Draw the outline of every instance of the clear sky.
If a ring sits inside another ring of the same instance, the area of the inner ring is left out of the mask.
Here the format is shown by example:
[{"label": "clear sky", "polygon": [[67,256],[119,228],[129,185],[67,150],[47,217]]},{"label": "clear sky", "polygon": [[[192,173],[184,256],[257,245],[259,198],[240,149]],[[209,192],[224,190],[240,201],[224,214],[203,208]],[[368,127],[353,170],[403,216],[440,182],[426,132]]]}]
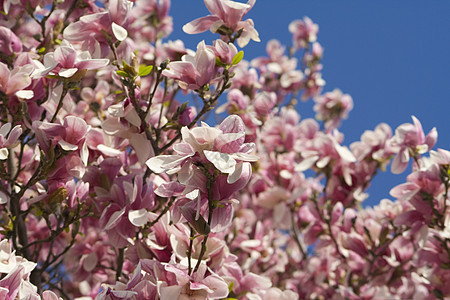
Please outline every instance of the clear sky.
[{"label": "clear sky", "polygon": [[[294,0],[257,0],[255,6],[246,17],[253,19],[261,39],[260,43],[250,42],[244,50],[247,59],[265,55],[266,42],[275,38],[288,46],[291,42],[291,36],[288,30],[290,21],[308,16],[319,25],[318,40],[325,49],[323,61],[323,77],[326,81],[325,92],[338,88],[352,96],[354,101],[354,108],[340,129],[345,135],[345,145],[357,140],[366,129],[374,129],[377,124],[384,122],[390,125],[393,130],[402,123],[412,122],[410,115],[414,115],[421,121],[426,134],[433,127],[437,128],[439,136],[437,147],[450,149],[450,6],[450,2],[433,0],[421,1],[412,0],[407,2],[391,0],[363,1],[359,0],[347,1],[325,0],[318,1]],[[196,18],[209,14],[201,0],[172,0],[171,14],[174,18],[174,31],[169,39],[183,39],[187,48],[195,49],[198,42],[204,39],[209,44],[215,37],[211,34],[187,35],[180,29],[184,24]],[[365,204],[373,205],[384,198],[392,199],[388,191],[397,184],[404,182],[406,173],[399,175],[392,175],[388,172],[378,174],[369,190],[370,196]],[[302,118],[313,117],[312,100],[307,103],[301,103],[299,109]]]}]

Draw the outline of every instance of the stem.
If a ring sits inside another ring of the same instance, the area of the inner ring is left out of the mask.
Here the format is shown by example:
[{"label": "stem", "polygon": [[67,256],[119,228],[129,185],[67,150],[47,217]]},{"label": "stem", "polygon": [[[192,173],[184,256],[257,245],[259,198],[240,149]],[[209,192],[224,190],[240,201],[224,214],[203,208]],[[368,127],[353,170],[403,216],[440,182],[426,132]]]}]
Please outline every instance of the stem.
[{"label": "stem", "polygon": [[[212,190],[216,176],[213,174],[208,174],[207,186],[208,190],[208,209],[209,207],[208,216],[208,225],[211,226],[212,216],[214,208],[214,204],[212,194]],[[201,245],[201,251],[199,255],[197,263],[194,269],[195,273],[198,269],[201,263],[203,257],[206,251],[206,245],[209,234],[210,233],[204,234],[204,238]]]},{"label": "stem", "polygon": [[122,274],[122,270],[124,261],[124,252],[125,248],[119,248],[119,252],[117,258],[116,281],[120,281],[119,280]]},{"label": "stem", "polygon": [[50,122],[53,123],[56,119],[58,113],[62,107],[63,103],[63,100],[67,94],[68,90],[68,86],[67,88],[66,84],[63,84],[63,89],[58,105],[54,114]]},{"label": "stem", "polygon": [[190,237],[189,248],[187,253],[188,261],[188,274],[191,274],[192,269],[191,262],[191,258],[192,250],[193,246],[194,232],[193,228],[189,225],[190,229]]},{"label": "stem", "polygon": [[149,228],[153,226],[161,219],[163,215],[165,215],[173,204],[175,199],[176,198],[172,197],[167,205],[163,210],[158,216],[158,217],[149,224]]},{"label": "stem", "polygon": [[297,227],[295,221],[294,213],[294,209],[291,209],[291,220],[293,233],[293,237],[301,252],[303,256],[303,259],[307,258],[308,256],[302,245],[300,240],[299,240]]}]

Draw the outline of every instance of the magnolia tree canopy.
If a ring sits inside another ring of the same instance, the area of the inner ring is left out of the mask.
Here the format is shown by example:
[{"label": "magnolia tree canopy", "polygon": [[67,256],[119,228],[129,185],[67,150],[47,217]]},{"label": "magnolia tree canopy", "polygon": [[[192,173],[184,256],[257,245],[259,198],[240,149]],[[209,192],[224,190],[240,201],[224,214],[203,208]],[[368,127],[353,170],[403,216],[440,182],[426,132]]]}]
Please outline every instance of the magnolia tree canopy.
[{"label": "magnolia tree canopy", "polygon": [[[443,299],[450,296],[450,215],[448,193],[450,185],[450,152],[443,149],[432,150],[438,140],[436,128],[425,134],[419,120],[414,117],[394,130],[384,123],[365,131],[359,140],[344,146],[339,126],[354,106],[351,96],[338,90],[327,90],[321,75],[323,49],[317,40],[319,27],[308,17],[290,22],[291,41],[259,41],[258,26],[247,15],[256,1],[204,0],[210,15],[193,17],[182,29],[189,35],[211,30],[216,40],[199,40],[196,49],[186,49],[182,40],[171,40],[170,0],[98,1],[2,0],[0,10],[0,228],[0,299],[169,299]],[[372,179],[381,172],[407,173],[406,182],[390,190],[395,201],[383,200],[374,208],[362,206]],[[266,57],[245,57],[245,45],[256,42],[267,43]],[[296,107],[297,101],[314,101],[315,119],[301,119]],[[217,125],[204,123],[208,114],[227,113]],[[197,105],[184,101],[193,96]]]}]

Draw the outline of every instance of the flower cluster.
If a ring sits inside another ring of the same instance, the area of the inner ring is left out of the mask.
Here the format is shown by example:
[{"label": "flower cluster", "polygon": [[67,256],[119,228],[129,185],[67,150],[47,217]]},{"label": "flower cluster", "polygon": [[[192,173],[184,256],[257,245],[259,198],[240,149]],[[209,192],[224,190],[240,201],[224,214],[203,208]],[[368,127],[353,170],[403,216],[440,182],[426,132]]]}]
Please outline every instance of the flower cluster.
[{"label": "flower cluster", "polygon": [[[194,34],[208,30],[219,35],[214,41],[198,41],[196,49],[186,49],[182,40],[169,41],[173,25],[169,12],[171,0],[51,1],[5,1],[0,1],[0,267],[0,299],[86,300],[147,299],[229,299],[260,300],[283,299],[445,299],[450,297],[450,222],[449,197],[450,181],[450,151],[437,148],[437,130],[433,128],[426,136],[417,117],[393,130],[384,123],[364,132],[359,140],[344,145],[340,126],[353,107],[353,98],[337,89],[322,93],[326,86],[321,74],[323,49],[318,42],[318,25],[307,17],[292,22],[288,29],[292,34],[292,48],[275,39],[267,41],[266,56],[245,59],[241,48],[260,37],[249,14],[256,1],[203,0],[210,14],[183,25],[184,32]],[[409,170],[404,183],[392,188],[389,196],[374,207],[363,207],[373,176],[388,170],[396,174]],[[313,100],[316,119],[301,119],[297,102]],[[217,125],[209,113],[217,113]]]}]

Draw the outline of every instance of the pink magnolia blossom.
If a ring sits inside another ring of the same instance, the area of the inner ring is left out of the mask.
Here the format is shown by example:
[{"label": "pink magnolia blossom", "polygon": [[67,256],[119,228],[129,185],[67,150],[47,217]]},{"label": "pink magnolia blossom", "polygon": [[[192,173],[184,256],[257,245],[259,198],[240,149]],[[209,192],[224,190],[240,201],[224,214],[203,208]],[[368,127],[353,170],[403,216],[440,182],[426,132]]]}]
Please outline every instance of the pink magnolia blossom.
[{"label": "pink magnolia blossom", "polygon": [[18,141],[18,139],[22,133],[22,129],[20,125],[16,125],[11,130],[11,123],[5,123],[7,124],[3,124],[0,128],[0,160],[4,160],[7,159],[8,155],[8,149],[14,147]]},{"label": "pink magnolia blossom", "polygon": [[44,64],[38,69],[33,72],[32,77],[39,78],[49,74],[55,74],[63,78],[71,78],[78,72],[85,70],[89,70],[98,69],[104,67],[109,63],[109,59],[91,59],[90,53],[86,51],[82,52],[77,51],[69,42],[65,41],[53,52],[47,53],[44,57]]},{"label": "pink magnolia blossom", "polygon": [[[241,47],[245,47],[251,39],[257,42],[260,41],[258,33],[254,28],[254,24],[252,19],[243,20],[244,17],[254,5],[255,0],[249,0],[247,4],[245,4],[229,0],[203,0],[211,15],[210,15],[196,19],[183,26],[183,31],[189,34],[194,34],[203,32],[209,29],[214,33],[218,32],[223,35],[229,30],[231,31],[230,35],[237,32],[241,31],[236,43]],[[223,38],[228,42],[228,36]]]},{"label": "pink magnolia blossom", "polygon": [[228,175],[227,182],[231,184],[237,181],[240,177],[244,169],[248,169],[249,162],[258,160],[256,156],[250,154],[253,150],[255,144],[249,143],[244,143],[245,137],[244,126],[242,120],[237,116],[229,116],[216,128],[210,127],[203,123],[201,127],[197,127],[190,130],[186,127],[182,127],[182,142],[174,145],[175,155],[162,155],[151,158],[146,162],[148,167],[154,172],[159,173],[167,171],[171,173],[180,172],[179,181],[183,184],[187,184],[192,178],[193,174],[189,174],[188,170],[197,164],[212,164],[219,171]]},{"label": "pink magnolia blossom", "polygon": [[214,40],[212,48],[211,46],[206,46],[210,49],[214,51],[216,57],[220,59],[220,63],[221,62],[226,65],[232,65],[233,58],[235,57],[238,52],[237,48],[233,45],[235,44],[226,43],[219,39],[215,41]]},{"label": "pink magnolia blossom", "polygon": [[295,48],[298,49],[305,48],[310,43],[316,41],[319,28],[317,24],[313,23],[311,19],[305,16],[303,20],[296,20],[290,23],[289,27],[289,31],[293,34],[293,43]]},{"label": "pink magnolia blossom", "polygon": [[[171,0],[153,0],[149,1],[141,0],[137,0],[133,9],[130,18],[129,34],[133,37],[139,37],[139,39],[145,39],[153,42],[160,38],[168,36],[173,31],[173,24],[172,17],[168,15],[171,3]],[[151,20],[152,24],[149,24],[149,19]]]},{"label": "pink magnolia blossom", "polygon": [[79,21],[70,24],[64,31],[64,38],[69,41],[74,42],[83,42],[83,49],[88,49],[90,53],[92,53],[94,57],[104,57],[108,52],[108,38],[115,42],[116,41],[124,41],[127,37],[128,33],[124,26],[126,27],[127,20],[133,4],[131,1],[123,0],[111,0],[109,3],[108,10],[80,17]]},{"label": "pink magnolia blossom", "polygon": [[4,63],[0,62],[0,91],[4,92],[7,95],[14,95],[20,98],[25,99],[29,99],[33,98],[34,94],[33,90],[28,90],[25,88],[29,87],[32,82],[32,80],[30,76],[34,69],[34,67],[29,64],[24,66],[16,67],[11,71],[8,68]]},{"label": "pink magnolia blossom", "polygon": [[169,63],[168,68],[163,71],[162,74],[177,81],[181,88],[186,89],[191,89],[195,90],[200,88],[207,84],[213,83],[217,80],[216,58],[214,51],[213,51],[205,45],[204,40],[197,45],[197,49],[195,56],[189,55],[185,55],[182,57],[182,61],[177,61]]},{"label": "pink magnolia blossom", "polygon": [[350,95],[342,93],[339,89],[336,89],[331,92],[326,93],[314,99],[316,103],[314,109],[316,112],[316,119],[325,121],[325,126],[328,131],[335,128],[339,126],[342,119],[346,119],[348,116],[348,114],[353,107],[353,101]]},{"label": "pink magnolia blossom", "polygon": [[8,28],[3,26],[0,26],[0,51],[9,56],[22,50],[22,43],[18,37]]},{"label": "pink magnolia blossom", "polygon": [[414,156],[422,154],[429,151],[435,144],[437,140],[437,131],[434,127],[425,137],[421,123],[415,116],[411,116],[414,124],[406,123],[401,125],[396,129],[395,134],[392,140],[393,144],[400,147],[399,153],[395,157],[392,163],[391,169],[393,173],[398,174],[403,172],[408,165],[411,154]]}]

